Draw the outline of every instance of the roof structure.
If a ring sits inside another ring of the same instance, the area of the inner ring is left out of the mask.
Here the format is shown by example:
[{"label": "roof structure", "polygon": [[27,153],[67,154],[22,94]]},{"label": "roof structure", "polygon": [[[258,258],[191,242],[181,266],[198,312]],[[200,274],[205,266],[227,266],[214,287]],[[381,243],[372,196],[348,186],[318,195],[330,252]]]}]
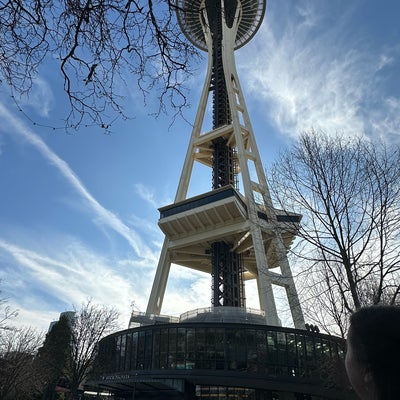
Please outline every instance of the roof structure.
[{"label": "roof structure", "polygon": [[[204,36],[201,20],[202,10],[205,6],[205,0],[176,0],[178,21],[183,32],[191,43],[202,50],[207,51],[207,47]],[[266,0],[242,0],[242,14],[235,42],[235,50],[243,46],[251,40],[259,28],[263,20],[266,8]],[[225,0],[225,8],[232,1],[236,0]]]}]

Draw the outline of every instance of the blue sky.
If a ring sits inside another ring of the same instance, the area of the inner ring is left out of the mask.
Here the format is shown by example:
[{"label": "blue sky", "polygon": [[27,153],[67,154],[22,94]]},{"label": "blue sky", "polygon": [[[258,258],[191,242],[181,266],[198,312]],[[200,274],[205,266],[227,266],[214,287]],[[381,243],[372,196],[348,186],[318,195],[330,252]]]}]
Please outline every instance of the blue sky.
[{"label": "blue sky", "polygon": [[[158,213],[157,208],[171,203],[174,197],[192,127],[180,118],[170,128],[171,116],[162,116],[157,119],[148,116],[152,103],[146,109],[140,97],[131,92],[127,98],[127,106],[134,111],[135,119],[117,122],[108,136],[97,128],[83,128],[72,134],[35,125],[14,106],[5,87],[0,88],[0,269],[1,288],[11,306],[20,309],[15,323],[45,329],[62,312],[91,298],[94,302],[116,307],[121,311],[121,327],[127,326],[132,301],[137,309],[145,311],[163,237],[157,225]],[[295,141],[299,134],[312,128],[352,135],[361,134],[372,138],[377,137],[400,144],[400,26],[398,22],[400,3],[395,0],[372,1],[269,0],[264,22],[254,39],[236,54],[238,70],[263,163],[268,167],[278,152]],[[173,265],[162,312],[175,315],[194,308],[210,306],[210,277]],[[32,95],[24,102],[24,110],[30,119],[51,126],[60,126],[60,119],[66,110],[57,69],[46,63],[38,77]],[[201,65],[198,74],[189,81],[192,108],[186,112],[187,121],[193,121],[205,71]],[[199,169],[193,174],[190,195],[209,191],[212,178]],[[247,306],[257,307],[253,284],[247,290]]]}]

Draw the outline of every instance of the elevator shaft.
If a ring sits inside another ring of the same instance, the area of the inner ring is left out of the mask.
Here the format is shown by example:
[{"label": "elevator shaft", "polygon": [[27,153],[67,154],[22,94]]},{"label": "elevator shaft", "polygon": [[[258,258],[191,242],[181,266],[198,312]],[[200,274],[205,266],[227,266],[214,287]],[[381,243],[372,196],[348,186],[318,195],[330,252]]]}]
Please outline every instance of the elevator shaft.
[{"label": "elevator shaft", "polygon": [[207,15],[213,42],[212,50],[213,54],[213,72],[210,89],[213,93],[213,129],[231,123],[231,116],[223,66],[222,57],[222,20],[225,16],[223,15],[221,1],[210,0],[206,0]]},{"label": "elevator shaft", "polygon": [[[232,26],[237,4],[237,0],[225,0],[223,13],[221,1],[206,0],[206,6],[208,19],[212,36],[213,70],[210,88],[213,98],[213,130],[232,123],[232,120],[225,77],[222,53],[223,51],[222,42],[223,28],[222,30],[223,17],[227,26]],[[244,307],[244,295],[243,268],[240,255],[231,250],[232,244],[225,241],[213,242],[211,248],[213,286],[212,303],[214,307],[223,306]],[[227,140],[220,137],[213,141],[212,189],[217,189],[227,185],[236,186],[235,148],[227,144]]]}]

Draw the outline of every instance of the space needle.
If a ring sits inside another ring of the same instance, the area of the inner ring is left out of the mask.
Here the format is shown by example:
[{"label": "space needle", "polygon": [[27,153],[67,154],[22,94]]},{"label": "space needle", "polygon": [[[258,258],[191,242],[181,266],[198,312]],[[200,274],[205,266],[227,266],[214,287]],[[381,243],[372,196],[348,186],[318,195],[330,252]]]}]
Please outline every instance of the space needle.
[{"label": "space needle", "polygon": [[[266,0],[176,0],[175,9],[181,29],[192,44],[207,53],[208,59],[205,79],[174,202],[161,208],[158,224],[165,236],[146,312],[133,312],[128,329],[106,337],[99,342],[98,363],[100,367],[98,375],[91,383],[98,393],[105,392],[119,399],[127,399],[250,400],[298,400],[353,399],[344,381],[344,340],[307,329],[287,255],[301,221],[301,215],[274,207],[236,68],[234,53],[252,39],[263,21],[266,7]],[[178,316],[162,315],[162,308],[170,271],[175,265],[200,271],[210,276],[209,307],[190,310]],[[210,191],[188,197],[189,188],[196,185],[193,169],[198,165],[205,166],[210,173]],[[274,288],[283,289],[291,319],[289,325],[279,316]],[[246,282],[256,281],[259,308],[253,309],[246,308]],[[212,111],[212,129],[203,129],[210,103]]]},{"label": "space needle", "polygon": [[[266,322],[272,325],[280,325],[273,292],[273,284],[285,288],[295,327],[304,328],[304,320],[287,257],[287,250],[295,235],[300,216],[274,209],[235,65],[234,50],[243,46],[254,36],[264,17],[266,3],[262,0],[230,1],[221,2],[212,0],[203,1],[179,0],[177,4],[177,16],[182,30],[193,44],[208,53],[207,72],[199,105],[174,204],[161,208],[159,224],[166,236],[147,310],[147,314],[159,314],[161,309],[171,263],[210,273],[212,277],[212,293],[211,302],[213,307],[245,307],[244,281],[256,278],[261,311],[265,312]],[[186,198],[193,168],[196,162],[207,165],[211,171],[212,190],[200,196],[203,205],[199,207]],[[201,132],[210,95],[212,99],[212,131]],[[180,212],[181,202],[188,204],[184,213]],[[213,201],[217,193],[225,198]],[[243,186],[243,193],[238,190],[239,184]]]}]

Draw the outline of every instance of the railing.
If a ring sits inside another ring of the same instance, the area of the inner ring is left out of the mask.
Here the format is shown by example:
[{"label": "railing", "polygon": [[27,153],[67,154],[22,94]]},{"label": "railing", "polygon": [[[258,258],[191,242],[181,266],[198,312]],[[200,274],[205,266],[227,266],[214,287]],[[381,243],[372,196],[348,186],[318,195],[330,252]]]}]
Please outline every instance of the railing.
[{"label": "railing", "polygon": [[258,309],[234,307],[209,307],[205,308],[200,308],[186,312],[180,315],[179,322],[184,322],[192,320],[207,322],[217,322],[258,323],[265,323],[265,312]]}]

